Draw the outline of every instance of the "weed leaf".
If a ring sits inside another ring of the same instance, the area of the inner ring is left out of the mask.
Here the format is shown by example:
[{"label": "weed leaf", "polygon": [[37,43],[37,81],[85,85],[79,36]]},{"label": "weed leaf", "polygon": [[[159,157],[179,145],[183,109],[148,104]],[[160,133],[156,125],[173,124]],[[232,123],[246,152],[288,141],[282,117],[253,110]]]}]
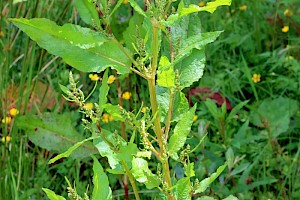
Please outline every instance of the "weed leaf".
[{"label": "weed leaf", "polygon": [[54,194],[56,193],[52,191],[52,190],[44,188],[41,189],[46,193],[47,197],[51,200],[65,200],[65,198],[61,196]]},{"label": "weed leaf", "polygon": [[223,171],[226,168],[227,164],[226,162],[225,164],[219,167],[216,172],[211,175],[210,177],[206,178],[200,182],[198,187],[196,188],[195,193],[195,194],[204,192],[210,185]]},{"label": "weed leaf", "polygon": [[194,113],[195,115],[196,105],[192,108],[182,116],[182,119],[178,122],[176,126],[175,125],[174,133],[171,137],[168,144],[168,151],[170,156],[175,159],[177,158],[177,151],[184,146],[187,137],[190,132],[193,121]]},{"label": "weed leaf", "polygon": [[109,188],[109,183],[108,178],[103,169],[101,165],[97,159],[93,156],[94,163],[93,166],[93,174],[94,172],[93,179],[93,183],[94,187],[92,195],[93,199],[92,197],[93,200],[99,199],[108,200],[112,199],[112,192],[110,186]]},{"label": "weed leaf", "polygon": [[181,179],[177,182],[176,186],[177,192],[178,197],[177,195],[177,199],[179,200],[186,200],[191,199],[190,193],[191,193],[192,188],[190,184],[190,179],[189,177],[185,177]]},{"label": "weed leaf", "polygon": [[100,72],[104,70],[109,66],[117,70],[121,74],[128,73],[131,65],[131,62],[125,54],[121,51],[116,43],[105,36],[90,29],[70,24],[66,24],[62,26],[58,26],[52,20],[35,18],[30,20],[22,18],[18,19],[10,19],[13,23],[23,31],[33,40],[37,42],[39,46],[46,49],[50,53],[62,57],[66,63],[79,70],[85,72]]},{"label": "weed leaf", "polygon": [[[62,115],[51,113],[44,113],[38,116],[30,114],[16,118],[15,125],[19,128],[25,130],[30,140],[35,144],[39,146],[48,150],[52,150],[56,151],[60,153],[64,152],[78,142],[79,142],[85,139],[81,134],[77,132],[71,123],[70,115]],[[97,151],[90,142],[81,145],[70,157],[77,158],[82,158],[87,157],[98,152]]]},{"label": "weed leaf", "polygon": [[160,86],[170,88],[174,86],[175,86],[175,73],[173,67],[169,61],[167,57],[163,56],[162,56],[160,60],[157,75],[157,84]]},{"label": "weed leaf", "polygon": [[148,167],[148,162],[142,158],[133,158],[132,161],[132,167],[131,171],[134,177],[138,182],[143,183],[146,185],[147,189],[151,189],[159,186],[160,182],[158,179],[158,177],[152,173]]}]

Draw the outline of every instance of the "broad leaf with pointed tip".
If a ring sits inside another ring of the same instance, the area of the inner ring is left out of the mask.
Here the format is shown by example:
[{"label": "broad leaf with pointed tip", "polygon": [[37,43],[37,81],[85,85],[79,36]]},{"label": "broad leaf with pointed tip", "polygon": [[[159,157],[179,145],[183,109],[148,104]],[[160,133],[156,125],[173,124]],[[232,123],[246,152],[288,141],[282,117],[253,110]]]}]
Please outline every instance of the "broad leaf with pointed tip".
[{"label": "broad leaf with pointed tip", "polygon": [[173,134],[170,138],[169,142],[167,146],[168,150],[170,156],[175,159],[179,156],[177,156],[177,151],[184,146],[187,137],[190,132],[193,121],[194,113],[195,115],[196,105],[192,108],[182,116],[182,118],[176,125],[174,129],[174,133]]},{"label": "broad leaf with pointed tip", "polygon": [[9,20],[23,31],[33,40],[37,42],[39,46],[46,49],[50,53],[62,57],[65,62],[78,70],[86,72],[100,72],[104,70],[109,66],[117,70],[121,74],[128,73],[130,70],[131,62],[114,41],[99,33],[90,29],[71,24],[66,24],[62,26],[58,26],[52,21],[47,19],[37,18],[29,20],[22,18],[18,19],[14,18]]},{"label": "broad leaf with pointed tip", "polygon": [[[38,116],[30,114],[23,116],[17,117],[15,120],[15,125],[19,128],[25,130],[30,140],[35,144],[39,146],[48,150],[53,150],[62,153],[64,152],[77,143],[82,141],[85,139],[82,134],[78,133],[71,124],[71,120],[69,115],[62,115],[51,113],[44,113]],[[74,158],[81,158],[88,157],[92,154],[98,153],[97,151],[93,146],[92,142],[86,142],[78,147],[70,156]]]},{"label": "broad leaf with pointed tip", "polygon": [[91,199],[111,200],[112,198],[112,192],[110,187],[109,186],[109,182],[108,178],[103,169],[103,168],[99,162],[94,156],[93,158],[94,162],[93,167],[93,174],[94,172],[93,179],[93,183],[94,187],[92,195],[94,197]]}]

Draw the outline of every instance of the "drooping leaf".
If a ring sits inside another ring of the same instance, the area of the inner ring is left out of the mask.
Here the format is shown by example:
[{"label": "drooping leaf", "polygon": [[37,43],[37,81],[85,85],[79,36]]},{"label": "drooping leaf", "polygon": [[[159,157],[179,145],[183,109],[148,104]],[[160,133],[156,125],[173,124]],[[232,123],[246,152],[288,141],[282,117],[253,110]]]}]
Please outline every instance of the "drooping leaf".
[{"label": "drooping leaf", "polygon": [[73,152],[74,151],[78,148],[84,143],[90,140],[95,139],[94,137],[89,137],[91,138],[88,138],[82,141],[77,143],[68,149],[67,151],[60,154],[49,160],[48,164],[51,164],[62,158],[67,157],[69,157]]},{"label": "drooping leaf", "polygon": [[157,74],[157,84],[160,86],[170,88],[175,86],[175,73],[173,67],[167,57],[163,56],[162,56],[160,60],[158,69]]},{"label": "drooping leaf", "polygon": [[192,188],[190,183],[190,179],[189,177],[185,177],[181,179],[176,183],[177,199],[180,200],[187,200],[191,199],[191,192]]},{"label": "drooping leaf", "polygon": [[101,165],[98,160],[94,157],[93,158],[94,162],[93,167],[93,174],[94,172],[93,179],[93,186],[94,186],[92,195],[92,199],[97,200],[95,199],[108,200],[112,199],[112,192],[110,187],[109,186],[109,182],[108,178],[103,169]]},{"label": "drooping leaf", "polygon": [[194,114],[196,109],[196,105],[192,108],[182,116],[182,119],[176,124],[173,135],[170,138],[169,142],[167,146],[169,154],[171,157],[176,158],[177,156],[177,151],[184,146],[187,137],[190,132],[193,121]]},{"label": "drooping leaf", "polygon": [[227,164],[226,162],[225,164],[219,167],[215,173],[211,174],[211,176],[207,178],[206,178],[200,182],[198,187],[196,188],[195,193],[195,194],[204,192],[210,185],[223,171],[226,168]]},{"label": "drooping leaf", "polygon": [[50,53],[62,57],[65,62],[78,70],[86,72],[100,72],[104,70],[109,66],[117,70],[121,74],[128,73],[131,62],[127,56],[121,51],[116,43],[105,36],[97,32],[87,28],[85,28],[71,24],[66,24],[62,26],[56,25],[52,20],[35,18],[30,20],[21,18],[19,19],[10,19],[13,23],[23,31],[33,40],[37,42],[39,46],[46,49]]},{"label": "drooping leaf", "polygon": [[[35,144],[39,146],[48,150],[52,150],[61,153],[65,152],[69,148],[85,139],[82,134],[78,133],[72,125],[69,115],[62,115],[51,113],[44,113],[38,116],[30,114],[23,116],[17,117],[15,120],[15,125],[19,128],[25,130],[30,140]],[[97,151],[90,142],[86,142],[76,149],[70,156],[74,158],[82,158],[87,157],[93,154],[97,153]]]},{"label": "drooping leaf", "polygon": [[80,16],[85,23],[94,26],[100,26],[100,21],[99,19],[97,10],[95,4],[90,0],[74,0],[75,6],[78,11]]},{"label": "drooping leaf", "polygon": [[56,193],[51,190],[46,188],[42,188],[42,190],[46,193],[47,197],[51,200],[65,200],[65,198],[61,196],[54,194]]},{"label": "drooping leaf", "polygon": [[138,182],[143,183],[146,185],[147,189],[151,189],[159,186],[160,184],[160,182],[157,176],[158,175],[153,174],[148,167],[148,162],[142,158],[133,158],[132,161],[132,167],[131,171],[134,177]]},{"label": "drooping leaf", "polygon": [[179,16],[182,17],[189,14],[197,12],[206,11],[212,13],[217,9],[217,7],[224,5],[228,5],[227,6],[231,5],[231,0],[214,0],[216,1],[209,2],[205,5],[207,6],[201,7],[200,6],[193,4],[189,5],[188,8],[183,8],[179,10]]}]

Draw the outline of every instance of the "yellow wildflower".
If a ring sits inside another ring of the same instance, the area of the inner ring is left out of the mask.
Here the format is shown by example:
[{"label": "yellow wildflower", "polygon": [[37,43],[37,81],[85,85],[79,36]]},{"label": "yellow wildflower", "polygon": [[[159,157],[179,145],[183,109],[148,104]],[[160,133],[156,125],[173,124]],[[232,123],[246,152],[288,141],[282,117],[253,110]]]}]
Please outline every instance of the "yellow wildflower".
[{"label": "yellow wildflower", "polygon": [[4,37],[4,35],[3,31],[0,31],[0,38],[3,37]]},{"label": "yellow wildflower", "polygon": [[126,4],[128,3],[128,0],[123,0],[123,3]]},{"label": "yellow wildflower", "polygon": [[83,106],[88,110],[91,110],[93,107],[93,103],[87,103]]},{"label": "yellow wildflower", "polygon": [[107,123],[114,120],[114,118],[110,115],[108,113],[104,113],[102,117],[102,122]]},{"label": "yellow wildflower", "polygon": [[143,107],[141,111],[143,113],[145,113],[147,111],[147,107]]},{"label": "yellow wildflower", "polygon": [[93,81],[98,81],[100,79],[98,75],[96,74],[89,74],[89,78]]},{"label": "yellow wildflower", "polygon": [[285,25],[281,30],[283,30],[281,31],[285,33],[289,31],[289,26]]},{"label": "yellow wildflower", "polygon": [[6,137],[2,137],[1,141],[4,143],[5,141],[6,143],[10,142],[11,138],[10,136],[4,136]]},{"label": "yellow wildflower", "polygon": [[3,124],[9,124],[11,122],[12,118],[7,116],[8,117],[3,118],[2,121]]},{"label": "yellow wildflower", "polygon": [[112,84],[115,80],[116,79],[115,76],[111,75],[108,77],[107,84]]},{"label": "yellow wildflower", "polygon": [[20,112],[15,108],[12,108],[9,110],[10,116],[14,117],[15,116]]},{"label": "yellow wildflower", "polygon": [[260,82],[261,80],[261,75],[259,74],[254,73],[252,77],[253,82],[256,83]]},{"label": "yellow wildflower", "polygon": [[292,11],[291,11],[288,9],[287,8],[284,12],[284,15],[287,16],[291,16],[293,14]]},{"label": "yellow wildflower", "polygon": [[126,100],[129,100],[132,94],[129,92],[127,91],[122,94],[122,98]]},{"label": "yellow wildflower", "polygon": [[205,2],[201,1],[198,3],[199,8],[200,7],[204,7],[205,6]]},{"label": "yellow wildflower", "polygon": [[193,120],[194,123],[198,118],[198,116],[196,115],[194,115]]},{"label": "yellow wildflower", "polygon": [[247,6],[245,5],[241,6],[240,5],[240,10],[243,11],[247,10]]}]

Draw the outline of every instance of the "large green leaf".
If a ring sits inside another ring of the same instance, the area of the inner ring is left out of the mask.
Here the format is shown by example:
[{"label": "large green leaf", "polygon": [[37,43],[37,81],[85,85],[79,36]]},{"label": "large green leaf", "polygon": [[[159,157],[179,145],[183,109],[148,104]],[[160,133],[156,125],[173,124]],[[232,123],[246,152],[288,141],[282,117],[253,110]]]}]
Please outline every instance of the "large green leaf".
[{"label": "large green leaf", "polygon": [[[26,130],[26,133],[31,141],[35,144],[39,146],[48,150],[53,150],[62,153],[77,143],[85,139],[82,134],[81,134],[76,131],[71,123],[70,115],[62,115],[51,113],[44,113],[38,116],[31,114],[19,117],[15,119],[15,123],[16,127]],[[86,142],[76,149],[70,156],[74,158],[79,158],[88,157],[92,154],[98,153],[91,142]]]},{"label": "large green leaf", "polygon": [[93,198],[91,199],[95,200],[99,199],[103,200],[107,200],[112,199],[112,192],[110,187],[109,186],[109,182],[108,178],[103,169],[101,165],[98,160],[94,157],[93,158],[94,162],[93,167],[93,174],[94,172],[93,179],[93,183],[94,187],[92,195]]},{"label": "large green leaf", "polygon": [[61,196],[54,194],[56,193],[52,191],[52,190],[44,188],[41,189],[46,193],[47,197],[51,200],[65,200],[65,198]]},{"label": "large green leaf", "polygon": [[193,4],[189,5],[188,8],[183,8],[179,10],[179,15],[180,17],[193,13],[202,11],[206,11],[212,13],[216,10],[216,8],[223,5],[227,5],[227,6],[231,5],[231,0],[214,0],[216,1],[209,2],[205,5],[207,6],[201,7],[200,6]]},{"label": "large green leaf", "polygon": [[190,132],[193,121],[194,113],[195,115],[196,105],[184,114],[182,118],[177,124],[175,127],[173,135],[171,137],[167,146],[169,154],[172,158],[176,158],[177,156],[177,151],[184,146],[187,137]]},{"label": "large green leaf", "polygon": [[189,106],[188,101],[184,93],[182,92],[177,92],[175,95],[173,111],[172,116],[172,122],[175,121],[179,121],[188,110],[189,110]]},{"label": "large green leaf", "polygon": [[13,23],[23,31],[33,40],[37,42],[39,46],[46,49],[50,53],[62,57],[66,63],[79,70],[86,72],[100,72],[110,66],[122,74],[130,71],[131,62],[125,54],[121,51],[116,43],[103,35],[90,29],[70,24],[66,24],[62,26],[56,25],[52,20],[35,18],[30,20],[21,18],[19,19],[10,19]]},{"label": "large green leaf", "polygon": [[[184,93],[182,92],[177,92],[175,95],[174,104],[173,108],[172,117],[171,121],[173,122],[175,121],[179,121],[183,116],[189,109],[188,101],[187,100]],[[163,122],[168,111],[169,107],[170,96],[169,91],[167,88],[156,86],[157,98],[157,102],[158,102],[161,119],[161,122]]]},{"label": "large green leaf", "polygon": [[205,52],[203,47],[201,50],[194,49],[190,55],[177,65],[174,68],[179,70],[180,78],[180,86],[185,87],[189,87],[195,82],[199,80],[203,75],[206,60],[205,57]]},{"label": "large green leaf", "polygon": [[180,179],[176,184],[177,199],[180,200],[187,200],[191,199],[191,192],[192,188],[190,182],[190,178],[188,177],[187,177]]},{"label": "large green leaf", "polygon": [[[120,169],[120,165],[119,160],[116,153],[114,151],[105,140],[101,137],[96,139],[95,138],[94,143],[95,147],[97,148],[99,152],[102,157],[107,157],[109,164],[112,169],[116,169],[118,170]],[[103,133],[108,140],[112,143],[116,142],[113,140],[112,133],[103,129],[102,128]],[[121,175],[123,173],[122,170],[120,171]]]},{"label": "large green leaf", "polygon": [[131,171],[134,177],[138,182],[143,183],[146,185],[147,189],[151,189],[159,186],[160,185],[160,181],[159,181],[157,176],[152,173],[148,167],[148,162],[142,158],[133,158],[132,161],[132,167]]},{"label": "large green leaf", "polygon": [[169,101],[170,97],[169,90],[167,88],[156,85],[156,92],[157,96],[156,96],[159,108],[159,110],[161,118],[161,122],[163,122],[165,119],[166,115],[168,111],[169,105]]},{"label": "large green leaf", "polygon": [[123,160],[127,164],[128,168],[131,168],[133,156],[137,154],[138,150],[137,145],[133,143],[129,143],[126,145],[121,146],[117,155],[117,156],[119,160]]},{"label": "large green leaf", "polygon": [[175,73],[173,67],[167,57],[163,56],[162,56],[160,60],[158,69],[157,74],[157,84],[160,86],[170,88],[175,86]]},{"label": "large green leaf", "polygon": [[174,62],[176,64],[180,61],[185,57],[191,53],[193,49],[195,49],[202,50],[205,46],[206,45],[215,41],[216,39],[223,31],[218,31],[214,32],[210,32],[194,35],[190,37],[183,41],[181,46],[177,54],[176,53],[176,58]]},{"label": "large green leaf", "polygon": [[78,11],[80,15],[80,16],[84,22],[90,25],[95,26],[100,26],[100,21],[98,16],[98,12],[94,3],[90,0],[74,0],[75,6]]},{"label": "large green leaf", "polygon": [[226,162],[225,164],[219,167],[215,173],[211,174],[211,176],[201,181],[195,191],[195,194],[204,192],[210,185],[223,171],[226,168],[227,164]]}]

